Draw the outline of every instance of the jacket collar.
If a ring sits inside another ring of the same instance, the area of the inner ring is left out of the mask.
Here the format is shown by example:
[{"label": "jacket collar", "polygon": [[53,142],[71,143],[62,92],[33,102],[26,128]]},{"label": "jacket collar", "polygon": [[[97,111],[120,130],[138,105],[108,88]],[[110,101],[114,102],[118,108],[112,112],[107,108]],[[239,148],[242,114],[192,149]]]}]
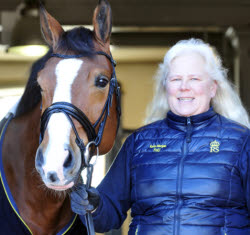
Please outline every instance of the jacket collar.
[{"label": "jacket collar", "polygon": [[206,126],[215,119],[218,114],[213,110],[213,107],[209,107],[211,108],[207,111],[203,113],[196,115],[195,115],[188,117],[179,116],[175,114],[171,111],[168,112],[166,120],[168,125],[172,128],[184,131],[186,131],[188,119],[191,121],[191,124],[193,128],[198,129],[202,128],[205,126]]}]

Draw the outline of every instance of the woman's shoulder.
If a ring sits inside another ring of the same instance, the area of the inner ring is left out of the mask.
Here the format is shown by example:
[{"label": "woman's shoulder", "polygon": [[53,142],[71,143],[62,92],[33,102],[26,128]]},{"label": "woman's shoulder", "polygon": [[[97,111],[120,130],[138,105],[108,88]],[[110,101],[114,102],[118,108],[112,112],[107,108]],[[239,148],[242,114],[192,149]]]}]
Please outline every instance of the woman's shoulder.
[{"label": "woman's shoulder", "polygon": [[135,133],[140,133],[146,131],[150,130],[148,131],[158,128],[167,128],[166,121],[166,119],[160,119],[162,120],[158,120],[154,122],[147,124],[141,127],[136,130],[135,129]]},{"label": "woman's shoulder", "polygon": [[167,133],[168,127],[166,123],[166,119],[162,119],[149,124],[143,126],[134,131],[132,135],[135,140],[144,139],[149,139],[158,138],[159,136],[163,136]]},{"label": "woman's shoulder", "polygon": [[230,134],[237,133],[242,135],[246,135],[249,136],[250,134],[250,129],[246,126],[242,124],[230,119],[223,116],[219,114],[220,124],[225,131],[232,133]]}]

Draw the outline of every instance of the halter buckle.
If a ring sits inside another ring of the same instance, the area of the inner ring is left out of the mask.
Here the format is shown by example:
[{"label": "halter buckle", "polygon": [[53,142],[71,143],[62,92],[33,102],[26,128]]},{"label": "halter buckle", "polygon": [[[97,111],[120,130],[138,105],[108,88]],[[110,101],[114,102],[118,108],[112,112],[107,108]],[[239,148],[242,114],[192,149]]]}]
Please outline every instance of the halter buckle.
[{"label": "halter buckle", "polygon": [[84,155],[84,162],[87,167],[89,166],[91,158],[89,149],[91,145],[94,145],[96,148],[97,152],[95,160],[93,164],[91,165],[95,165],[97,160],[97,158],[99,155],[99,149],[97,145],[96,147],[96,142],[94,141],[92,141],[88,143],[85,148]]}]

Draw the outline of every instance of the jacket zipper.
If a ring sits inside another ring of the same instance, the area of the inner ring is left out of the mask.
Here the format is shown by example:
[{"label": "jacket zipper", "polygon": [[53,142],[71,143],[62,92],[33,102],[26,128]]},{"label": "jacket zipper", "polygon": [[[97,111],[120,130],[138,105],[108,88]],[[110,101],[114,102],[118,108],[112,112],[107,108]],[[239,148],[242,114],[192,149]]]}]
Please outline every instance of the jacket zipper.
[{"label": "jacket zipper", "polygon": [[184,161],[187,155],[188,151],[188,143],[190,143],[191,142],[192,126],[190,117],[187,117],[187,130],[182,149],[182,157],[179,162],[178,168],[177,183],[177,189],[176,193],[177,201],[177,205],[175,210],[174,221],[174,235],[179,235],[180,223],[180,210],[183,205],[182,190],[183,175],[184,169]]}]

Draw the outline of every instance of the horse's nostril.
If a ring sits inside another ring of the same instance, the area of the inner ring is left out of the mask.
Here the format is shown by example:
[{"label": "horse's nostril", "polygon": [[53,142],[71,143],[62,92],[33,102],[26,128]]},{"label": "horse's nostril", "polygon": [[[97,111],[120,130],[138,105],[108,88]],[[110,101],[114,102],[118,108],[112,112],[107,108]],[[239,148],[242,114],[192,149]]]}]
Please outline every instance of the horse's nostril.
[{"label": "horse's nostril", "polygon": [[73,158],[71,153],[69,150],[69,153],[63,165],[64,168],[67,168],[71,166],[73,161]]},{"label": "horse's nostril", "polygon": [[51,182],[55,182],[59,180],[59,179],[56,172],[48,172],[47,177]]}]

